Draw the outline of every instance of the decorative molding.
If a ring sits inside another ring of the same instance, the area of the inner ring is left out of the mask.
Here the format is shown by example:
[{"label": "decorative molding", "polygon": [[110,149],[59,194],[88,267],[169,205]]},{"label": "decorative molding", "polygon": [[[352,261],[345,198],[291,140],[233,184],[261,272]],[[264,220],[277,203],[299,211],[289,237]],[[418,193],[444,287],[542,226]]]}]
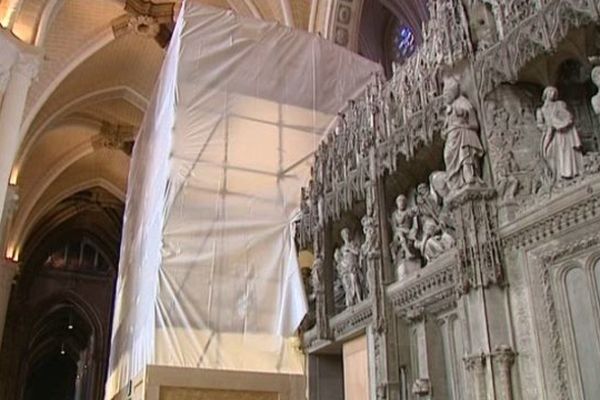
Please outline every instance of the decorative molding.
[{"label": "decorative molding", "polygon": [[356,305],[349,307],[339,314],[336,315],[329,320],[329,326],[333,336],[333,339],[338,340],[361,330],[365,330],[372,321],[372,310],[370,301],[366,300]]},{"label": "decorative molding", "polygon": [[405,318],[411,319],[416,310],[426,309],[437,312],[442,312],[455,306],[456,299],[455,292],[455,276],[457,268],[455,262],[455,251],[450,251],[433,262],[421,273],[391,285],[387,289],[387,296],[396,314]]},{"label": "decorative molding", "polygon": [[527,216],[500,228],[500,232],[503,242],[507,248],[520,248],[531,245],[542,240],[546,240],[566,230],[578,225],[592,221],[600,216],[600,193],[591,186],[586,187],[577,187],[567,196],[560,197],[546,204],[541,204]]}]

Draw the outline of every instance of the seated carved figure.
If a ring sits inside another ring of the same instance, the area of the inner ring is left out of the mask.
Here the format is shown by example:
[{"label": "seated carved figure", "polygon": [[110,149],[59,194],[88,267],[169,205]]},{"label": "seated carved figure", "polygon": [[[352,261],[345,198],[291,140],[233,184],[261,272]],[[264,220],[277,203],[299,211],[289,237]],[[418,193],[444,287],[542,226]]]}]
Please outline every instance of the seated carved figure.
[{"label": "seated carved figure", "polygon": [[421,237],[418,243],[418,247],[424,257],[429,263],[451,248],[454,244],[454,240],[450,234],[443,230],[441,228],[436,222],[431,219],[425,219]]}]

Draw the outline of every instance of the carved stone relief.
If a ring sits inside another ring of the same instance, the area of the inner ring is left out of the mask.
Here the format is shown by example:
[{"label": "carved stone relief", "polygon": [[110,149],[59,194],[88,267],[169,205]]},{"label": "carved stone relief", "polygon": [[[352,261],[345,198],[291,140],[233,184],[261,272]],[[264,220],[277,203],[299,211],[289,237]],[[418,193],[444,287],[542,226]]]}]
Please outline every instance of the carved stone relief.
[{"label": "carved stone relief", "polygon": [[418,185],[414,193],[414,200],[410,205],[407,197],[401,193],[396,199],[396,207],[390,218],[390,222],[393,234],[390,246],[390,251],[398,280],[403,280],[427,264],[435,260],[454,246],[453,230],[448,211],[444,206],[442,194],[448,195],[444,180],[445,172],[435,172],[430,175],[430,183],[422,183]]}]

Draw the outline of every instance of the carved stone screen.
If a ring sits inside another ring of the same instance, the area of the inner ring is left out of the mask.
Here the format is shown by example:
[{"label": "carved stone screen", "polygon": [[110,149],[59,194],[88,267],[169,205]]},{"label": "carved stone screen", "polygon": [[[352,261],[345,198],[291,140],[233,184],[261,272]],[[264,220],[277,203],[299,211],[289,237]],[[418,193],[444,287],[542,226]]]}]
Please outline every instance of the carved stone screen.
[{"label": "carved stone screen", "polygon": [[306,304],[290,227],[299,204],[299,188],[306,183],[311,155],[323,133],[347,101],[363,89],[379,66],[314,35],[262,21],[242,18],[231,12],[200,6],[190,1],[183,6],[157,85],[134,150],[129,181],[113,333],[113,342],[107,394],[109,398],[149,364],[251,371],[303,373],[304,361],[292,334],[305,314]]}]

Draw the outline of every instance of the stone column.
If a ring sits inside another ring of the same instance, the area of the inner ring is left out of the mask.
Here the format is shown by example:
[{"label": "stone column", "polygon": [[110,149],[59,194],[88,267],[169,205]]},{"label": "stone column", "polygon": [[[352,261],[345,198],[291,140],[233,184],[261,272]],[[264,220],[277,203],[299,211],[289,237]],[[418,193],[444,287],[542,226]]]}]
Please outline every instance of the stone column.
[{"label": "stone column", "polygon": [[34,56],[22,55],[19,59],[12,67],[10,71],[10,77],[6,86],[0,111],[0,149],[2,149],[2,157],[0,157],[0,215],[2,215],[4,207],[11,170],[22,140],[21,125],[28,91],[33,77],[37,74],[38,68],[38,58]]},{"label": "stone column", "polygon": [[486,356],[483,354],[475,354],[464,358],[465,367],[467,374],[467,380],[471,382],[470,389],[470,398],[474,400],[488,400],[488,393],[486,381]]},{"label": "stone column", "polygon": [[500,239],[497,230],[497,212],[495,204],[495,191],[484,187],[468,187],[449,199],[449,205],[456,223],[458,256],[457,287],[459,309],[470,339],[465,360],[465,366],[468,380],[474,383],[471,398],[478,400],[512,400],[510,373],[510,366],[499,368],[495,368],[495,358],[505,354],[513,354],[507,343],[511,343],[512,337],[510,330],[510,311],[507,307],[507,293]]},{"label": "stone column", "polygon": [[498,397],[501,400],[513,400],[512,389],[512,382],[511,369],[515,359],[515,354],[509,346],[498,346],[492,354],[492,358],[494,362],[494,367],[498,382],[496,382]]},{"label": "stone column", "polygon": [[6,318],[9,299],[14,278],[18,270],[18,264],[9,260],[0,261],[0,348],[2,343],[3,333]]}]

